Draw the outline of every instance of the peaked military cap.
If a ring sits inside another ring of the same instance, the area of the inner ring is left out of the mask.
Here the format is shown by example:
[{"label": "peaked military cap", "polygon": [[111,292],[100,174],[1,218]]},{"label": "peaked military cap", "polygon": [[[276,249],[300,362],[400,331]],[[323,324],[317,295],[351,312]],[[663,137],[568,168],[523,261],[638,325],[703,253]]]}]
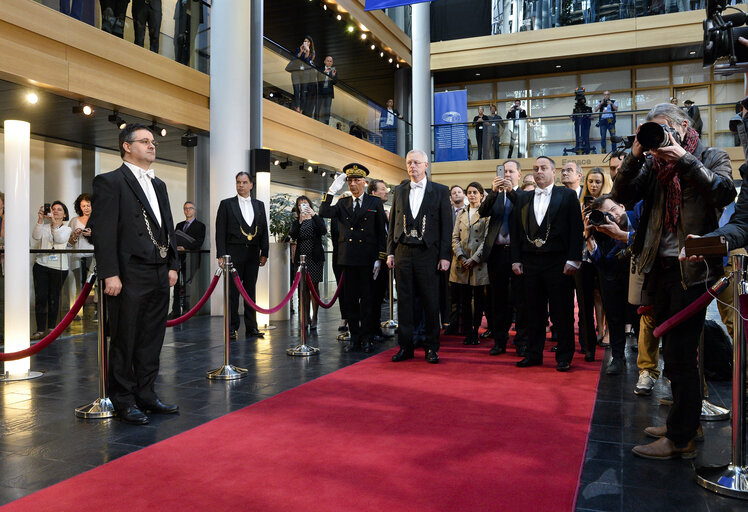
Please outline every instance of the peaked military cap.
[{"label": "peaked military cap", "polygon": [[369,171],[366,167],[361,164],[355,163],[350,163],[343,168],[343,172],[350,178],[364,178],[369,175]]}]

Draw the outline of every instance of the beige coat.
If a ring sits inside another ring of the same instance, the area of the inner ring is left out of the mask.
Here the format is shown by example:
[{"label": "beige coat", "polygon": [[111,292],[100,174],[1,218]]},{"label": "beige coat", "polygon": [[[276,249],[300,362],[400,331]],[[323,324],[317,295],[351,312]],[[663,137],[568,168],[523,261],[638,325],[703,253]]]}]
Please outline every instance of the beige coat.
[{"label": "beige coat", "polygon": [[[489,219],[480,217],[477,210],[473,211],[472,219],[468,219],[468,207],[466,206],[458,215],[456,219],[452,237],[452,246],[453,256],[449,278],[450,282],[475,286],[489,285],[487,264],[482,257]],[[460,255],[477,263],[472,270],[464,270],[459,259]]]}]

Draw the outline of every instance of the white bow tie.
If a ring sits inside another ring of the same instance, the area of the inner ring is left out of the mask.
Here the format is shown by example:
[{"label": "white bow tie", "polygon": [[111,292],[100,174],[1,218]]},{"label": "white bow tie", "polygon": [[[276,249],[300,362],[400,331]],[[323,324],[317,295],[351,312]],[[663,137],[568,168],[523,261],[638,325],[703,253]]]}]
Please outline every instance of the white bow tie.
[{"label": "white bow tie", "polygon": [[139,177],[142,178],[147,178],[151,180],[155,177],[154,171],[152,169],[146,170],[144,170],[140,169],[140,173]]},{"label": "white bow tie", "polygon": [[426,180],[422,180],[421,182],[415,183],[411,181],[410,184],[411,189],[424,188],[425,188],[426,182]]},{"label": "white bow tie", "polygon": [[552,189],[548,188],[546,189],[536,189],[535,191],[535,195],[537,196],[541,196],[545,195],[546,196],[550,196],[551,190]]}]

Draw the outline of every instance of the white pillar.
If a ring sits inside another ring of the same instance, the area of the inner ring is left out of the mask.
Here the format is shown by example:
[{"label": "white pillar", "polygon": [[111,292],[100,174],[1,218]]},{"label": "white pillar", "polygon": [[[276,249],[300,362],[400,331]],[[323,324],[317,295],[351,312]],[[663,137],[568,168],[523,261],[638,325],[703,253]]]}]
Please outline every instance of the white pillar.
[{"label": "white pillar", "polygon": [[[211,15],[210,45],[211,49],[210,70],[210,189],[209,212],[211,224],[215,218],[221,199],[236,195],[235,176],[238,171],[249,171],[250,125],[250,100],[248,92],[250,88],[250,2],[243,0],[223,0],[212,4]],[[211,315],[223,314],[222,300],[211,300]],[[215,245],[211,243],[211,267],[213,272],[217,267]]]},{"label": "white pillar", "polygon": [[[5,211],[10,217],[5,224],[5,284],[5,333],[4,340],[5,352],[16,352],[30,347],[30,330],[29,293],[30,274],[29,251],[30,225],[29,211],[30,177],[30,124],[23,121],[5,120],[4,125],[4,169]],[[23,377],[29,375],[30,359],[25,358],[20,360],[5,362],[4,371],[7,377]]]},{"label": "white pillar", "polygon": [[413,148],[423,150],[431,158],[432,141],[431,124],[432,97],[431,92],[430,49],[430,7],[428,2],[412,5],[412,102],[413,114],[412,118],[413,130]]}]

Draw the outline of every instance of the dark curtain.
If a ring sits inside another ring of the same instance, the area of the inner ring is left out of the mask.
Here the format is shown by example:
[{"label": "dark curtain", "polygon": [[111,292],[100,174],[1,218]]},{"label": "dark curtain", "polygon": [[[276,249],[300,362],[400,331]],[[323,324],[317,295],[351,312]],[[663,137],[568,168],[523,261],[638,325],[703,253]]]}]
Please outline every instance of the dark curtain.
[{"label": "dark curtain", "polygon": [[431,41],[433,42],[489,35],[491,34],[491,2],[487,0],[439,0],[431,3],[430,13],[431,17]]}]

